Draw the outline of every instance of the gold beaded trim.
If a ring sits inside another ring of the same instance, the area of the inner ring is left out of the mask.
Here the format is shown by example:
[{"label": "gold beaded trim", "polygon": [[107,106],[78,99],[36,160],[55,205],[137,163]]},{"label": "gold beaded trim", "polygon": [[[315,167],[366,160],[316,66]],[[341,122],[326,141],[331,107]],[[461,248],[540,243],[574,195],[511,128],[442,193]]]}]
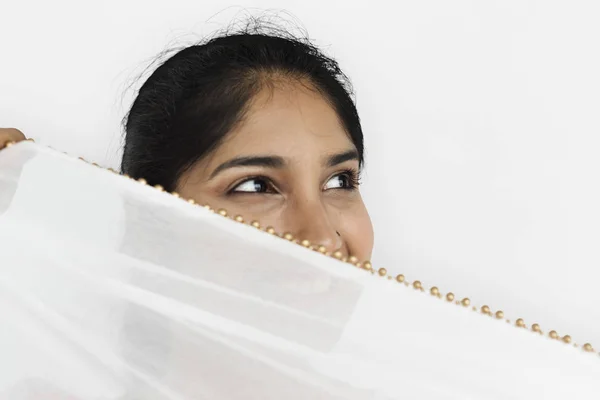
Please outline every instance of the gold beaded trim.
[{"label": "gold beaded trim", "polygon": [[[345,257],[341,251],[328,252],[325,246],[314,244],[307,240],[296,239],[290,232],[278,233],[270,225],[263,229],[259,221],[254,220],[247,223],[241,215],[232,216],[223,208],[215,210],[208,205],[200,205],[193,199],[185,199],[176,192],[166,192],[161,185],[154,185],[155,190],[167,193],[190,204],[199,206],[242,224],[248,224],[259,230],[309,249],[348,264],[377,276],[387,279],[422,292],[426,291],[421,281],[416,280],[411,283],[401,274],[395,276],[389,275],[385,268],[374,269],[370,261],[360,261],[354,256]],[[437,286],[433,286],[428,290],[430,295],[452,304],[466,308],[471,307],[473,311],[500,320],[505,320],[508,325],[512,323],[510,319],[506,318],[503,311],[499,310],[493,312],[489,305],[484,305],[480,307],[472,306],[469,298],[465,297],[459,300],[452,291],[444,295]],[[586,343],[582,346],[573,342],[570,335],[560,335],[554,330],[549,330],[546,336],[589,353],[597,353],[591,343]],[[530,330],[541,335],[546,335],[538,323],[533,323],[529,328],[522,318],[517,318],[514,323],[514,327]],[[89,164],[109,171],[129,179],[134,180],[143,185],[149,185],[145,179],[141,178],[135,180],[126,174],[122,174],[111,168],[104,168],[95,163],[91,163],[79,156],[79,159]],[[4,146],[0,145],[0,150],[10,147],[16,143],[13,141],[7,141]],[[33,138],[26,141],[34,142]]]}]

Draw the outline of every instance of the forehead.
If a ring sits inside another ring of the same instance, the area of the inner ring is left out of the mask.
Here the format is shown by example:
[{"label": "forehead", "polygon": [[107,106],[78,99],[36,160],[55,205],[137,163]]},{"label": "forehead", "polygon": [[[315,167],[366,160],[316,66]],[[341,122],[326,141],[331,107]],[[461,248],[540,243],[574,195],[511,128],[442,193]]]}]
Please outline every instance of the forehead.
[{"label": "forehead", "polygon": [[221,159],[243,154],[273,154],[292,159],[305,159],[311,157],[319,157],[328,154],[346,151],[355,147],[346,132],[335,110],[321,94],[307,85],[299,83],[280,83],[260,91],[251,102],[243,120],[228,136],[214,154],[214,159]]}]

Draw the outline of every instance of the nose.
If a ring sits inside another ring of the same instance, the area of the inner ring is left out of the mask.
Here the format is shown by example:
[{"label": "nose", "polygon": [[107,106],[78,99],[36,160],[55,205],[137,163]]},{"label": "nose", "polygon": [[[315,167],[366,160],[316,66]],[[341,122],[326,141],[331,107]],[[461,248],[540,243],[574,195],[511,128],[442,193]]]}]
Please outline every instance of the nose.
[{"label": "nose", "polygon": [[298,207],[295,211],[294,225],[296,229],[293,229],[297,238],[301,240],[308,240],[314,245],[323,246],[327,252],[332,252],[340,251],[346,257],[348,252],[346,248],[345,243],[341,234],[336,228],[336,217],[334,212],[328,211],[324,205],[317,201]]}]

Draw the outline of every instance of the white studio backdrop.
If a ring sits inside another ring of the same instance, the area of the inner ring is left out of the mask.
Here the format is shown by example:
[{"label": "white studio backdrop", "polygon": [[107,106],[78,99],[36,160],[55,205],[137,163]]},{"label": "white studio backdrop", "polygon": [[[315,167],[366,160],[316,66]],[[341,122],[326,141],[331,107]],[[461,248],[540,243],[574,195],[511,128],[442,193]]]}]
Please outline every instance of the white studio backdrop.
[{"label": "white studio backdrop", "polygon": [[[477,292],[478,282],[493,280],[500,290],[522,291],[543,277],[549,298],[564,285],[573,288],[586,281],[586,272],[600,268],[600,117],[600,2],[594,0],[528,1],[524,0],[480,1],[455,0],[392,1],[276,1],[238,0],[231,6],[220,0],[202,1],[15,1],[0,0],[0,126],[15,126],[41,143],[109,167],[118,167],[121,141],[120,122],[132,97],[126,88],[156,54],[170,46],[188,43],[223,27],[245,10],[259,16],[262,10],[285,11],[302,23],[318,44],[339,61],[354,83],[366,138],[368,155],[364,191],[376,228],[375,264],[432,285],[443,271],[447,283],[481,299],[490,293]],[[471,277],[465,287],[464,276]]]}]

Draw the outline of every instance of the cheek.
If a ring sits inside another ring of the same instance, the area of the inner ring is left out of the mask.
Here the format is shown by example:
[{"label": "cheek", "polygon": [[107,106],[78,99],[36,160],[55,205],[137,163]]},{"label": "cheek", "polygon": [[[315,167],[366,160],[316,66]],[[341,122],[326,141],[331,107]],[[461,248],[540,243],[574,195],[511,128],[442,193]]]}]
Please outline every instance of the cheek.
[{"label": "cheek", "polygon": [[343,216],[343,224],[344,238],[351,254],[357,257],[361,261],[366,261],[371,259],[374,241],[374,235],[372,222],[365,206],[362,202],[360,206]]}]

